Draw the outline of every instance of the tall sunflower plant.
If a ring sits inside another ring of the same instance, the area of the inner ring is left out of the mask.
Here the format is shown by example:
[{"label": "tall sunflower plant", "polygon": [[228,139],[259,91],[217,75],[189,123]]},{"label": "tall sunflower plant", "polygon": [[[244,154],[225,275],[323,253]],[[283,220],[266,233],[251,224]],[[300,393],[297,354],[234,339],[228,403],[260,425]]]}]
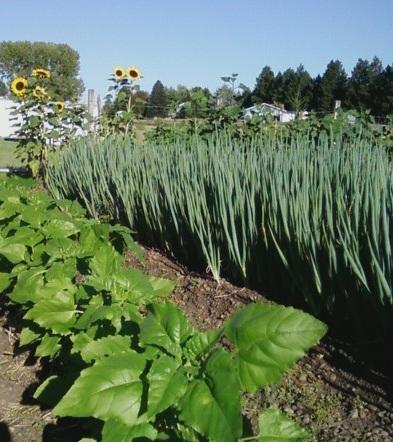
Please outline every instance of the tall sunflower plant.
[{"label": "tall sunflower plant", "polygon": [[101,134],[105,136],[108,135],[120,135],[125,137],[134,135],[134,131],[135,107],[140,99],[134,96],[140,88],[138,81],[143,78],[141,71],[134,65],[126,69],[117,65],[114,69],[109,79],[111,83],[108,89],[108,93],[106,97],[106,103],[111,105],[105,107],[101,117],[100,124]]},{"label": "tall sunflower plant", "polygon": [[10,88],[16,102],[12,113],[18,141],[17,150],[18,156],[34,177],[40,177],[46,182],[48,159],[51,151],[58,150],[67,145],[69,141],[79,133],[83,133],[88,124],[87,113],[83,106],[52,99],[53,86],[51,81],[52,77],[50,70],[38,68],[33,70],[30,76],[26,77],[18,76],[11,81]]}]

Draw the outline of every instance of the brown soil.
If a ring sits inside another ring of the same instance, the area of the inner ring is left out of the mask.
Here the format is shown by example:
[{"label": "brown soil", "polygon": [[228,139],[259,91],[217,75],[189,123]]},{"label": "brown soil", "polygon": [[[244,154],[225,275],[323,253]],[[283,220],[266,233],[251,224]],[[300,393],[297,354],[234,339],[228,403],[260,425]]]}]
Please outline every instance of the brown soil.
[{"label": "brown soil", "polygon": [[[262,410],[272,405],[276,405],[312,432],[315,441],[330,442],[341,441],[378,442],[393,441],[393,387],[392,372],[373,368],[382,351],[374,344],[361,343],[355,344],[336,339],[328,335],[277,384],[259,393],[243,395],[244,411],[252,426],[256,427],[257,417]],[[41,410],[32,397],[40,368],[36,361],[31,361],[25,353],[20,355],[15,352],[17,339],[16,329],[8,323],[6,327],[4,317],[0,333],[0,442],[29,442],[50,441],[77,442],[80,437],[76,421],[57,421],[48,410]],[[220,326],[225,319],[243,305],[258,300],[268,301],[261,295],[251,290],[234,286],[223,279],[220,284],[208,277],[193,273],[153,249],[147,249],[145,262],[141,265],[130,253],[126,257],[126,264],[138,266],[150,274],[176,279],[177,285],[171,299],[182,307],[197,328],[204,329]],[[364,359],[364,348],[373,350],[373,359]]]}]

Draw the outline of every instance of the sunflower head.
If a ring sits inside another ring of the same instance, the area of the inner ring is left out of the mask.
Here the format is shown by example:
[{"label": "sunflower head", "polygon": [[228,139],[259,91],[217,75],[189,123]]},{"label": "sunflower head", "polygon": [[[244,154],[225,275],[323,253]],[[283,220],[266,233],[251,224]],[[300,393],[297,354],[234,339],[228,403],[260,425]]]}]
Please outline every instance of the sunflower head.
[{"label": "sunflower head", "polygon": [[48,70],[41,68],[37,68],[32,71],[32,76],[35,77],[39,78],[48,79],[51,77],[51,72]]},{"label": "sunflower head", "polygon": [[33,91],[33,96],[39,100],[44,100],[49,99],[49,97],[44,87],[36,86]]},{"label": "sunflower head", "polygon": [[126,74],[125,70],[121,67],[120,68],[119,66],[115,68],[113,72],[116,80],[119,81],[125,78]]},{"label": "sunflower head", "polygon": [[21,77],[17,77],[12,81],[11,86],[11,90],[16,96],[21,97],[25,96],[27,91],[28,83],[28,82],[25,78]]},{"label": "sunflower head", "polygon": [[56,109],[58,112],[62,112],[64,109],[64,102],[58,101],[54,103],[54,105]]},{"label": "sunflower head", "polygon": [[127,74],[130,79],[133,80],[139,80],[142,76],[142,75],[139,69],[135,67],[129,67],[127,70]]}]

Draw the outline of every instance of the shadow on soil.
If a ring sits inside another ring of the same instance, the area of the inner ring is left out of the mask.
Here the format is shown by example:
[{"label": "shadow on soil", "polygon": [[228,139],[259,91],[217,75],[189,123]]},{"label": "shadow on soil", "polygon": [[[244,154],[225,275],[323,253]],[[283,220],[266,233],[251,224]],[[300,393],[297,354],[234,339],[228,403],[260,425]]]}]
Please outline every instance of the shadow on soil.
[{"label": "shadow on soil", "polygon": [[0,422],[0,441],[5,442],[12,442],[11,436],[8,425],[6,423],[2,422]]}]

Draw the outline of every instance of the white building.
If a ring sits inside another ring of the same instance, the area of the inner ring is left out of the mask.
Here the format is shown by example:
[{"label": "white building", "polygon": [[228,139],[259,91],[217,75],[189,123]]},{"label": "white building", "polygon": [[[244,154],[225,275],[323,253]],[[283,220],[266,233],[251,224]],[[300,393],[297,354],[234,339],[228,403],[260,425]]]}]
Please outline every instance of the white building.
[{"label": "white building", "polygon": [[15,122],[10,119],[14,118],[11,114],[16,103],[11,100],[6,98],[0,97],[0,138],[11,138],[15,137],[16,126],[14,128]]},{"label": "white building", "polygon": [[288,111],[283,108],[266,103],[260,103],[262,104],[255,105],[245,109],[243,113],[244,118],[251,118],[255,116],[261,117],[270,115],[275,119],[281,122],[285,123],[294,120],[296,115],[295,112]]}]

